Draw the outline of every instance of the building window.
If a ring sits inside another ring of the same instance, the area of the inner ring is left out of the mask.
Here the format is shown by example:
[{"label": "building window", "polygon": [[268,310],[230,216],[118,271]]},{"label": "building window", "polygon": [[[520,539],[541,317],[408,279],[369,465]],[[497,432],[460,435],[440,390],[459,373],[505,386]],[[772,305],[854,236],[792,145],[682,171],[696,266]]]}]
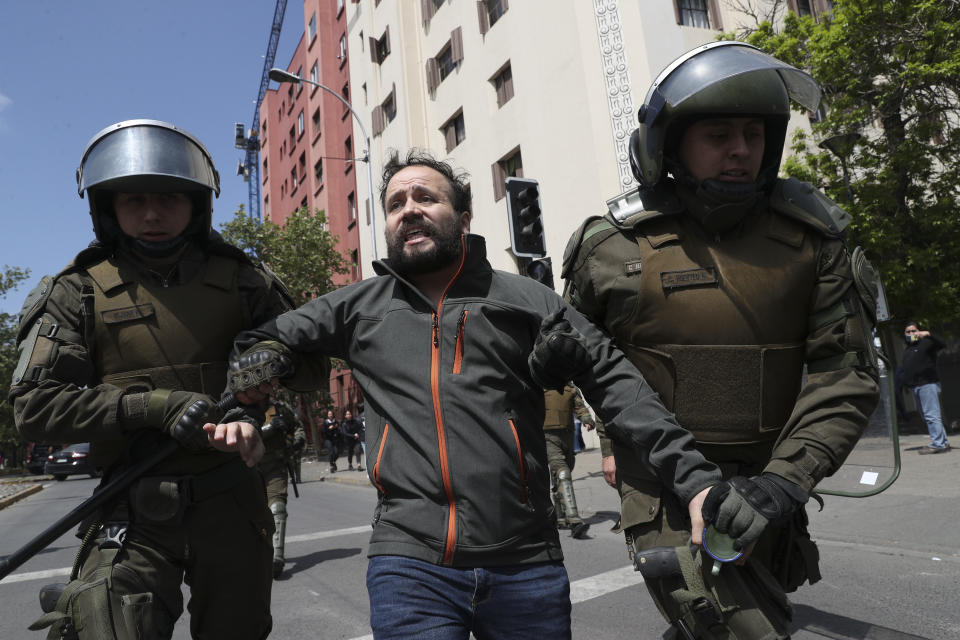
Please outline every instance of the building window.
[{"label": "building window", "polygon": [[345,3],[344,0],[337,0],[336,13],[338,16],[340,13],[344,8]]},{"label": "building window", "polygon": [[321,185],[323,181],[323,172],[322,157],[314,164],[314,174],[317,187]]},{"label": "building window", "polygon": [[451,38],[436,56],[427,60],[426,69],[427,86],[429,91],[434,91],[441,82],[457,68],[463,58],[462,29],[458,27],[451,32]]},{"label": "building window", "polygon": [[299,183],[298,174],[295,166],[291,171],[290,178],[291,176],[291,183],[292,187],[291,189],[291,193],[297,189]]},{"label": "building window", "polygon": [[508,9],[508,0],[480,0],[477,4],[480,33],[483,35],[497,22]]},{"label": "building window", "polygon": [[[297,91],[297,95],[299,95],[303,88],[303,82],[296,82],[295,84]],[[302,67],[298,67],[296,75],[299,79],[303,77],[302,71]],[[291,103],[291,107],[293,106]]]},{"label": "building window", "polygon": [[302,109],[298,115],[297,128],[297,132],[298,138],[303,134],[305,127],[304,111]]},{"label": "building window", "polygon": [[346,36],[342,35],[339,42],[339,50],[337,58],[342,63],[346,58],[347,51],[347,47]]},{"label": "building window", "polygon": [[350,193],[347,197],[348,213],[348,219],[350,225],[356,222],[357,216],[355,197],[354,193]]},{"label": "building window", "polygon": [[321,125],[319,108],[317,108],[312,115],[313,133],[314,136],[318,136],[320,133]]},{"label": "building window", "polygon": [[819,21],[822,16],[832,10],[833,6],[832,0],[787,0],[787,8],[800,16],[810,16]]},{"label": "building window", "polygon": [[305,180],[307,175],[306,172],[306,162],[305,153],[301,153],[298,162],[298,170],[297,172],[301,178],[301,180]]},{"label": "building window", "polygon": [[445,0],[421,0],[421,8],[423,16],[423,25],[426,27],[433,16],[442,6]]},{"label": "building window", "polygon": [[268,159],[264,157],[263,162],[263,168],[262,170],[264,179],[267,179],[268,175]]},{"label": "building window", "polygon": [[493,183],[495,199],[497,201],[501,199],[505,196],[505,179],[508,177],[523,177],[522,157],[520,149],[518,147],[496,162],[492,165]]},{"label": "building window", "polygon": [[295,149],[296,139],[296,128],[292,125],[289,132],[289,141],[290,147],[289,152],[291,156]]},{"label": "building window", "polygon": [[501,107],[514,96],[511,66],[508,62],[491,80],[496,92],[498,107]]},{"label": "building window", "polygon": [[308,24],[307,39],[308,44],[312,42],[313,39],[316,34],[316,12],[311,17]]},{"label": "building window", "polygon": [[311,81],[319,83],[319,70],[318,61],[315,61],[311,69],[310,77]]},{"label": "building window", "polygon": [[383,34],[378,40],[371,35],[369,39],[371,59],[373,63],[381,64],[390,53],[389,25],[387,25]]},{"label": "building window", "polygon": [[352,281],[357,281],[360,279],[359,268],[359,255],[357,249],[352,249],[354,250],[350,250],[350,260],[351,266],[350,271]]},{"label": "building window", "polygon": [[441,128],[441,130],[444,136],[446,145],[446,152],[448,153],[462,142],[465,138],[465,125],[462,110],[447,121]]},{"label": "building window", "polygon": [[674,0],[675,17],[678,25],[717,30],[722,29],[722,24],[718,0]]},{"label": "building window", "polygon": [[344,157],[350,159],[345,164],[345,173],[349,172],[352,168],[353,164],[352,160],[353,156],[352,140],[350,136],[348,136],[345,141],[344,153]]},{"label": "building window", "polygon": [[396,116],[396,88],[394,84],[391,90],[384,102],[374,108],[371,117],[374,136],[379,135],[385,128]]},{"label": "building window", "polygon": [[265,195],[263,202],[263,207],[264,217],[269,219],[270,213],[270,204],[269,195]]}]

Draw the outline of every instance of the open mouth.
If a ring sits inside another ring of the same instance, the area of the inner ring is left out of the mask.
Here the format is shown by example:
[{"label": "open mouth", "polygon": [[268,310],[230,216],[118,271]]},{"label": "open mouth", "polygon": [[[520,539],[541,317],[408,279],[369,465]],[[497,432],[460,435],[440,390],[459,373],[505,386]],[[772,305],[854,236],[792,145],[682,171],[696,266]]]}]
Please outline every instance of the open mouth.
[{"label": "open mouth", "polygon": [[426,240],[432,236],[429,230],[423,227],[417,226],[404,230],[401,234],[405,244],[416,244]]},{"label": "open mouth", "polygon": [[744,169],[729,169],[729,170],[722,171],[718,177],[719,180],[740,182],[751,181],[750,173]]}]

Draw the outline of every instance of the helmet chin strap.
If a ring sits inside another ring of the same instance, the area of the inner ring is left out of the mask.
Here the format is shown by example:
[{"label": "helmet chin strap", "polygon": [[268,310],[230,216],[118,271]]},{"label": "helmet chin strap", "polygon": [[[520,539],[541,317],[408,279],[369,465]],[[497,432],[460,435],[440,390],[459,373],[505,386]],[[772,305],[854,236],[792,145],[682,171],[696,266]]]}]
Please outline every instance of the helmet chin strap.
[{"label": "helmet chin strap", "polygon": [[695,219],[709,232],[718,233],[726,231],[734,227],[758,206],[766,196],[767,177],[761,174],[755,182],[730,182],[713,179],[697,180],[692,176],[677,162],[668,162],[668,168],[677,180],[677,193],[690,215]]}]

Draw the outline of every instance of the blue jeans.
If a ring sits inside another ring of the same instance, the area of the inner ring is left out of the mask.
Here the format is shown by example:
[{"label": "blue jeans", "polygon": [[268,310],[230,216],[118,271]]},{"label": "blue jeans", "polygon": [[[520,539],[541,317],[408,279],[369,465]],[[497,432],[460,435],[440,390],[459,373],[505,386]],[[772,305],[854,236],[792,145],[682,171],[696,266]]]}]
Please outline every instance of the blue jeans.
[{"label": "blue jeans", "polygon": [[568,574],[561,562],[465,569],[441,566],[410,558],[395,556],[373,556],[369,561],[367,576],[371,625],[375,640],[413,639],[422,640],[467,640],[472,632],[478,640],[561,640],[571,638],[571,606]]},{"label": "blue jeans", "polygon": [[932,448],[944,448],[948,446],[946,434],[941,417],[939,398],[941,387],[940,382],[917,386],[912,389],[930,434]]}]

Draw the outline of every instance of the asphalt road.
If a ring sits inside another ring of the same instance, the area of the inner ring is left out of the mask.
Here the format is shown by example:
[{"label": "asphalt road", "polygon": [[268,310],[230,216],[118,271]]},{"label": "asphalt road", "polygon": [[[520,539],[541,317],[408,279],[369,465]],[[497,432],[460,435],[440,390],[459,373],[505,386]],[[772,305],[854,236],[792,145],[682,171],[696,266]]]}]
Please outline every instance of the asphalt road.
[{"label": "asphalt road", "polygon": [[[811,529],[820,549],[823,580],[790,596],[795,609],[793,639],[911,640],[917,638],[960,640],[960,613],[956,604],[960,580],[960,450],[937,456],[918,456],[916,450],[927,438],[913,435],[902,440],[903,469],[899,480],[883,493],[865,500],[828,496],[822,513],[811,503]],[[365,582],[367,537],[376,494],[362,473],[342,471],[319,482],[327,465],[305,464],[300,499],[290,498],[286,571],[273,587],[274,639],[305,638],[360,640],[370,637]],[[666,628],[627,559],[622,539],[608,531],[617,518],[618,502],[615,492],[602,482],[599,453],[594,449],[578,456],[575,483],[578,499],[592,526],[589,540],[574,540],[561,533],[571,582],[574,637],[592,640],[657,639]],[[64,581],[79,542],[69,533],[0,582],[0,639],[43,638],[42,633],[26,631],[26,626],[40,615],[37,594],[43,583]],[[10,553],[93,491],[96,481],[79,477],[45,484],[44,489],[0,510],[0,556]],[[175,639],[190,638],[185,616],[178,623]]]}]

